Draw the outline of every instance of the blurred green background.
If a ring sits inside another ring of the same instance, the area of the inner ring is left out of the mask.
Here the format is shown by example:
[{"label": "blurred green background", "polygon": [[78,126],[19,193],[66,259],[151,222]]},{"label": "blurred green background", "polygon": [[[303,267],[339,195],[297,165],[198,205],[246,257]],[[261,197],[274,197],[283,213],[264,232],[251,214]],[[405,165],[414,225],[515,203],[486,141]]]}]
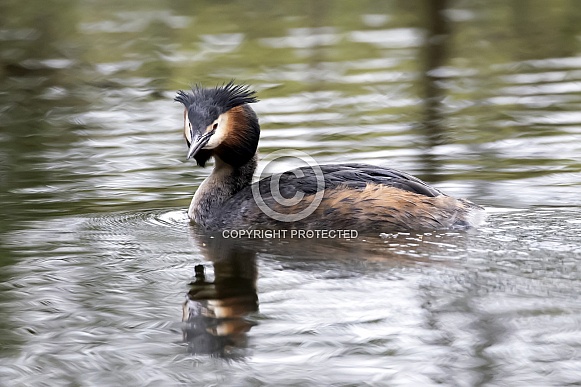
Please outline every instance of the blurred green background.
[{"label": "blurred green background", "polygon": [[[458,192],[494,205],[564,204],[578,202],[566,186],[579,185],[579,132],[581,7],[574,0],[540,1],[324,1],[241,1],[109,2],[75,1],[29,2],[3,1],[0,7],[0,178],[5,219],[35,218],[44,214],[108,211],[111,205],[131,208],[183,206],[182,198],[205,176],[184,178],[191,166],[178,162],[182,156],[179,107],[171,102],[174,91],[198,83],[211,86],[233,79],[256,87],[263,102],[256,105],[263,127],[262,152],[291,146],[312,153],[320,162],[358,160],[406,169],[430,181],[456,187],[452,181],[462,181]],[[538,193],[550,175],[549,186],[562,185],[564,198],[555,204],[555,191],[549,187],[545,197]],[[522,197],[513,198],[513,184],[522,186]]]}]

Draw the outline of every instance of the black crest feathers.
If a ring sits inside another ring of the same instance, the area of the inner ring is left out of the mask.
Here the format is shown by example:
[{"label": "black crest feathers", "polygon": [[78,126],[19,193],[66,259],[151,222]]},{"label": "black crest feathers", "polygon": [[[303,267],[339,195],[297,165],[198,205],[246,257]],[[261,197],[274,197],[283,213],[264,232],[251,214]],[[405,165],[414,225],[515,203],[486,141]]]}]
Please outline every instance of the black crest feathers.
[{"label": "black crest feathers", "polygon": [[227,84],[213,88],[203,88],[199,85],[194,86],[191,93],[180,90],[174,99],[174,101],[182,103],[187,109],[193,105],[203,106],[216,108],[220,114],[240,105],[258,102],[255,91],[251,90],[247,85],[235,85],[233,80],[227,83]]}]

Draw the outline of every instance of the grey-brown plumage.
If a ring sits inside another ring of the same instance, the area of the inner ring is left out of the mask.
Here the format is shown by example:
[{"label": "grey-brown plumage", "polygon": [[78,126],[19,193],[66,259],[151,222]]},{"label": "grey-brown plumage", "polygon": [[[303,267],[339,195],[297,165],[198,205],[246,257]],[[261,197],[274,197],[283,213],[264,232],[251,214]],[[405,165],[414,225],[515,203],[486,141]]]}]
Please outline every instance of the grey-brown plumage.
[{"label": "grey-brown plumage", "polygon": [[[255,93],[246,87],[229,84],[211,89],[196,88],[190,93],[180,91],[175,99],[184,105],[184,134],[189,147],[188,158],[193,156],[202,167],[211,156],[216,160],[214,170],[195,193],[188,214],[193,221],[208,230],[245,229],[355,229],[362,233],[407,230],[462,229],[476,226],[484,209],[466,200],[450,197],[419,179],[398,170],[362,164],[321,165],[324,185],[318,184],[315,173],[309,166],[256,181],[255,190],[269,208],[283,215],[295,214],[306,208],[318,197],[317,193],[323,190],[320,202],[312,214],[291,223],[274,219],[263,211],[255,200],[251,184],[257,161],[256,152],[260,130],[257,116],[248,104],[256,101]],[[272,178],[278,179],[277,188],[283,198],[291,198],[297,193],[305,196],[294,206],[285,206],[279,203],[271,189]]]}]

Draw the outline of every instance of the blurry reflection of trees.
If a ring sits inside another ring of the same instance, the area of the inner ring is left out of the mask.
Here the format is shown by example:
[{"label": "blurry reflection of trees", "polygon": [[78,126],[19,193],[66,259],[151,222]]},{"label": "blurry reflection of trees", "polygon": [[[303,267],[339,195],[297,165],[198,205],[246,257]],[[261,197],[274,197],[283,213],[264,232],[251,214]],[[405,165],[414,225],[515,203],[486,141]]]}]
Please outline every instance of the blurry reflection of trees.
[{"label": "blurry reflection of trees", "polygon": [[[325,76],[327,72],[324,67],[323,63],[325,59],[324,43],[318,38],[312,42],[313,46],[308,48],[309,54],[308,60],[309,70],[306,72],[307,80],[310,91],[318,91],[325,88],[321,85],[326,82]],[[315,34],[322,33],[323,29],[326,25],[331,4],[326,0],[309,2],[307,10],[310,25]]]},{"label": "blurry reflection of trees", "polygon": [[448,19],[445,14],[449,0],[425,0],[425,15],[426,35],[423,56],[422,82],[424,87],[424,93],[423,97],[424,107],[423,121],[419,127],[424,138],[424,150],[422,157],[425,173],[423,177],[429,181],[433,182],[438,180],[438,171],[440,167],[440,162],[432,152],[432,148],[447,143],[443,105],[443,101],[445,97],[445,91],[442,85],[443,77],[439,70],[445,63],[448,53],[448,46],[450,42],[451,30]]}]

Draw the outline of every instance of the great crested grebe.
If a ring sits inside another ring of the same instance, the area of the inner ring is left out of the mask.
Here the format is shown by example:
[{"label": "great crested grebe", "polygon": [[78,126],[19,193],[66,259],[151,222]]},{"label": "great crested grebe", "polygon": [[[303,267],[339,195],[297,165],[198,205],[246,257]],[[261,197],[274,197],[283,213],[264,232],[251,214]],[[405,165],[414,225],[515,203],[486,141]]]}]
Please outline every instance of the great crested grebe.
[{"label": "great crested grebe", "polygon": [[[273,193],[273,175],[252,184],[252,178],[257,166],[257,149],[260,133],[260,127],[257,116],[249,104],[257,102],[256,93],[246,86],[230,83],[214,88],[193,87],[192,92],[179,91],[174,100],[184,104],[184,134],[188,146],[187,159],[194,158],[202,168],[212,156],[215,161],[214,169],[196,191],[188,211],[190,219],[206,230],[249,229],[345,229],[356,230],[360,233],[401,231],[408,230],[465,229],[476,226],[482,217],[483,208],[467,200],[450,197],[415,177],[394,169],[356,163],[319,166],[325,184],[320,184],[321,174],[316,174],[311,167],[305,167],[278,174],[277,190]],[[303,199],[292,206],[282,206],[276,195],[279,191],[284,198],[292,198],[299,192]],[[316,200],[320,201],[309,216],[289,222],[295,214],[305,209]],[[272,217],[255,199],[257,191],[264,204],[283,217]]]}]

